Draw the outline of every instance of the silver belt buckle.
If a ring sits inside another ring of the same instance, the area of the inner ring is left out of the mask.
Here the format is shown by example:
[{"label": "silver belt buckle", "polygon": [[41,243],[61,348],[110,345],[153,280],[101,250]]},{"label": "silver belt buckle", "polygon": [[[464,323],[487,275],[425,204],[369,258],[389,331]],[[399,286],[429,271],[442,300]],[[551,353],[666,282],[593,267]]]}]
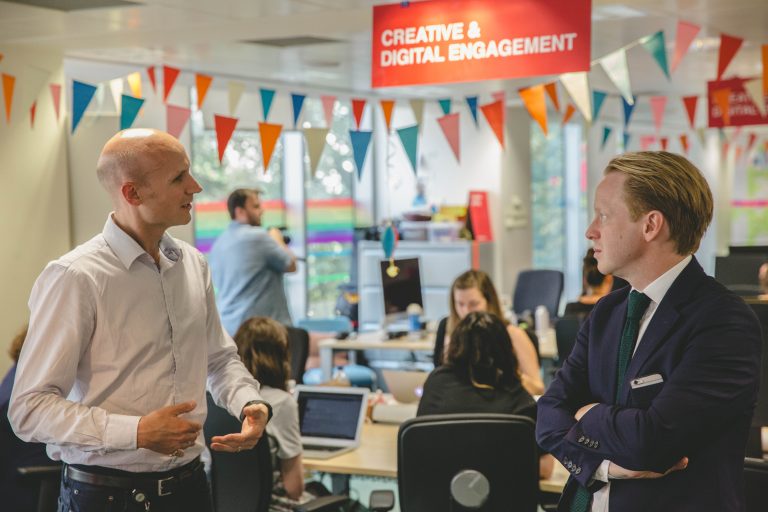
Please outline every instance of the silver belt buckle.
[{"label": "silver belt buckle", "polygon": [[157,492],[158,496],[166,496],[172,494],[172,492],[165,492],[163,489],[163,484],[166,482],[173,480],[176,477],[169,477],[167,478],[158,480],[157,485]]}]

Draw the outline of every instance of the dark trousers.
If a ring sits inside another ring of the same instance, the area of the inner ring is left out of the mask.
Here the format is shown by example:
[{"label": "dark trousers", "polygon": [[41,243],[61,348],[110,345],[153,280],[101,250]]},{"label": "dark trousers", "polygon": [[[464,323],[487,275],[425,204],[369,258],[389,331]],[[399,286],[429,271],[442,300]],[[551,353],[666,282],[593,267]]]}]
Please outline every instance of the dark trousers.
[{"label": "dark trousers", "polygon": [[[208,482],[202,467],[193,476],[185,480],[173,494],[166,496],[153,495],[151,490],[119,488],[99,486],[71,480],[67,477],[62,478],[60,495],[58,503],[58,512],[136,512],[148,510],[154,512],[212,512],[211,500]],[[144,502],[137,501],[136,497],[139,492],[145,495]]]}]

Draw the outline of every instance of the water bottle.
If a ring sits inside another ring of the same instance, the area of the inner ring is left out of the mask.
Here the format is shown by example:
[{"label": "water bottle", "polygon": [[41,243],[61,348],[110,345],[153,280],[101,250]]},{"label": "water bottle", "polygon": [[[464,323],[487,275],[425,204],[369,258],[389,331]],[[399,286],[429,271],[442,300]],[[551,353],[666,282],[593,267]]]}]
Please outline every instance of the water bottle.
[{"label": "water bottle", "polygon": [[413,303],[407,307],[409,337],[409,339],[419,339],[421,336],[421,320],[422,308],[419,304]]},{"label": "water bottle", "polygon": [[333,384],[337,386],[350,386],[351,384],[342,366],[338,366],[335,370],[332,377]]},{"label": "water bottle", "polygon": [[546,332],[550,327],[550,321],[548,309],[544,305],[540,305],[536,307],[534,315],[535,326],[535,330],[538,332]]}]

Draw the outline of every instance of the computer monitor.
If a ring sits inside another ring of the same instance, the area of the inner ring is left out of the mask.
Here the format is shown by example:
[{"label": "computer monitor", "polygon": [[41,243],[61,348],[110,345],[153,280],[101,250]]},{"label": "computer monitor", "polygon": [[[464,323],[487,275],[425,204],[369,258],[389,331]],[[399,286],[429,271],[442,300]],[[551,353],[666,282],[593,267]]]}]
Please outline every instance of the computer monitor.
[{"label": "computer monitor", "polygon": [[[396,259],[391,264],[389,260],[382,260],[380,264],[385,318],[388,323],[407,316],[407,307],[414,302],[423,308],[419,261],[419,258],[408,258],[406,259]],[[388,270],[392,264],[397,268],[396,272]]]}]

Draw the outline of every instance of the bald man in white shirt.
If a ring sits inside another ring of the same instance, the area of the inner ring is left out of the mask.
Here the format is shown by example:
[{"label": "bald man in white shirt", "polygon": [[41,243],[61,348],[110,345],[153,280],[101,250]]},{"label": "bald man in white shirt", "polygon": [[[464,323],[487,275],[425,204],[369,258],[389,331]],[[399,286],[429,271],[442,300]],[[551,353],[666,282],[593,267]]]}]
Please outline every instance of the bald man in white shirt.
[{"label": "bald man in white shirt", "polygon": [[20,358],[9,413],[15,433],[24,440],[46,443],[49,457],[65,462],[58,510],[103,510],[105,502],[129,510],[210,510],[210,497],[199,456],[205,446],[201,430],[206,416],[206,383],[216,402],[242,421],[242,432],[212,438],[211,449],[231,452],[252,449],[259,440],[272,412],[259,393],[259,385],[241,363],[234,343],[221,326],[206,260],[195,248],[166,234],[169,227],[190,222],[192,198],[202,189],[189,172],[189,160],[183,147],[173,136],[153,130],[131,129],[119,133],[106,143],[97,165],[97,177],[112,198],[114,210],[108,217],[103,232],[46,266],[33,288],[29,302],[31,312],[29,333]]}]

